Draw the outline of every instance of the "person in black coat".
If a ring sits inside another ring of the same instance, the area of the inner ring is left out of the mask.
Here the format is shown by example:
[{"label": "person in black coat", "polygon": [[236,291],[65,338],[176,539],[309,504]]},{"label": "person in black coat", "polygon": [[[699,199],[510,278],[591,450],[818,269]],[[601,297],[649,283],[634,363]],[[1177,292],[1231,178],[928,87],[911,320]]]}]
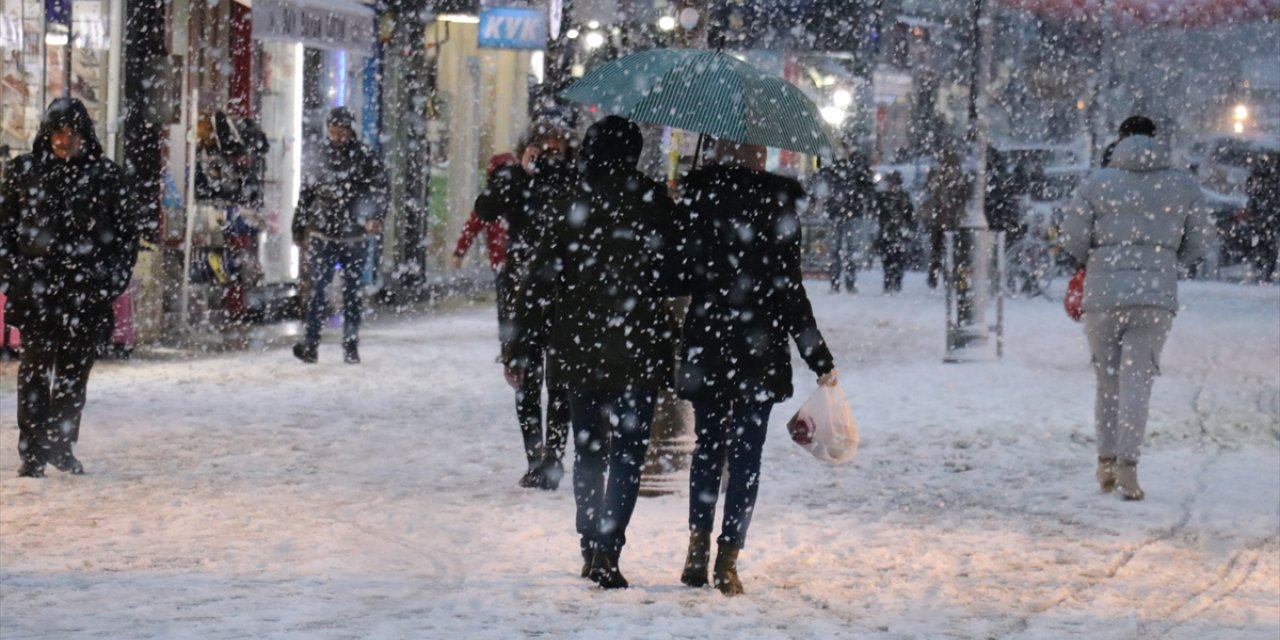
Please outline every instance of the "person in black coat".
[{"label": "person in black coat", "polygon": [[[561,202],[554,220],[529,263],[529,273],[516,295],[513,310],[515,334],[505,354],[509,377],[518,381],[537,368],[544,344],[548,350],[551,387],[568,388],[575,439],[574,490],[585,575],[607,590],[629,586],[617,566],[637,497],[658,391],[671,385],[676,341],[662,302],[673,290],[674,239],[671,229],[673,205],[663,185],[648,178],[636,169],[644,141],[637,125],[621,117],[610,116],[591,126],[583,139],[583,177],[572,197]],[[541,318],[554,299],[553,319],[548,326]],[[549,325],[550,335],[540,335]]]},{"label": "person in black coat", "polygon": [[884,293],[894,293],[901,291],[906,260],[907,246],[912,232],[914,209],[910,196],[903,188],[903,179],[901,173],[894,171],[886,177],[886,190],[879,193],[877,210],[879,226],[877,242],[877,248],[881,255],[884,268]]},{"label": "person in black coat", "polygon": [[64,472],[83,474],[83,467],[73,454],[86,397],[87,383],[98,345],[109,339],[113,323],[112,301],[126,291],[138,251],[139,220],[126,206],[127,194],[120,167],[105,157],[87,110],[77,98],[60,98],[51,102],[29,153],[9,162],[0,196],[0,288],[7,294],[5,320],[22,331],[23,346],[19,370],[17,419],[19,428],[20,477],[41,477],[47,462]]},{"label": "person in black coat", "polygon": [[833,358],[817,326],[802,283],[797,202],[806,195],[797,181],[762,171],[764,149],[720,140],[715,147],[720,162],[692,171],[683,182],[678,218],[685,227],[687,276],[691,299],[683,330],[682,358],[677,377],[678,395],[693,402],[697,443],[691,461],[689,518],[690,542],[682,582],[690,586],[706,586],[712,531],[722,470],[727,461],[729,480],[714,576],[716,586],[728,596],[743,592],[736,570],[736,558],[744,543],[757,496],[762,449],[772,405],[793,395],[790,342],[794,338],[802,357],[823,384],[836,384]]},{"label": "person in black coat", "polygon": [[363,309],[361,288],[364,264],[368,256],[367,237],[381,233],[387,205],[387,187],[385,171],[375,154],[358,140],[354,128],[354,116],[349,110],[340,107],[332,110],[328,118],[328,138],[319,151],[319,158],[302,191],[291,229],[295,244],[305,248],[307,273],[311,284],[303,340],[292,348],[294,355],[305,363],[316,363],[326,307],[325,291],[335,275],[337,265],[342,264],[343,288],[343,339],[344,363],[359,364],[358,341]]},{"label": "person in black coat", "polygon": [[[528,273],[528,263],[554,214],[554,204],[571,193],[577,175],[570,158],[569,132],[553,124],[542,122],[532,126],[517,148],[518,164],[495,168],[474,204],[475,215],[485,223],[505,219],[507,228],[507,256],[497,279],[497,299],[500,321],[499,334],[504,351],[515,334],[510,318],[513,299]],[[548,385],[545,430],[541,397],[546,374],[544,343],[529,342],[528,369],[518,385],[509,380],[516,392],[516,410],[527,460],[527,470],[518,483],[520,487],[556,490],[563,475],[562,457],[565,450],[570,421],[568,394],[564,388]],[[541,316],[549,321],[553,311],[549,306]]]}]

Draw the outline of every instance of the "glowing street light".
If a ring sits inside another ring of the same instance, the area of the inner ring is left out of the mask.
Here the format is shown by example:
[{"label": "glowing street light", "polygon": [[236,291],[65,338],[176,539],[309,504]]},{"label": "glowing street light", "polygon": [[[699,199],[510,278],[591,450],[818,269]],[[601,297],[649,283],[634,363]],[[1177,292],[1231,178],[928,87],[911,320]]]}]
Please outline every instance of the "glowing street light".
[{"label": "glowing street light", "polygon": [[587,49],[597,49],[605,44],[605,37],[601,32],[595,31],[591,31],[586,34],[584,42]]},{"label": "glowing street light", "polygon": [[565,34],[568,39],[575,39],[579,37],[580,33],[578,29],[574,28],[570,28]]},{"label": "glowing street light", "polygon": [[837,107],[842,108],[846,108],[852,104],[852,94],[847,90],[843,89],[839,89],[833,92],[832,97],[833,104]]},{"label": "glowing street light", "polygon": [[1237,121],[1245,121],[1248,117],[1248,109],[1245,105],[1241,104],[1235,106],[1234,111],[1234,119]]},{"label": "glowing street light", "polygon": [[822,107],[820,112],[824,120],[834,126],[838,126],[842,124],[845,119],[847,114],[844,109],[833,105]]},{"label": "glowing street light", "polygon": [[677,25],[676,19],[672,16],[662,16],[657,23],[659,29],[663,31],[673,31]]}]

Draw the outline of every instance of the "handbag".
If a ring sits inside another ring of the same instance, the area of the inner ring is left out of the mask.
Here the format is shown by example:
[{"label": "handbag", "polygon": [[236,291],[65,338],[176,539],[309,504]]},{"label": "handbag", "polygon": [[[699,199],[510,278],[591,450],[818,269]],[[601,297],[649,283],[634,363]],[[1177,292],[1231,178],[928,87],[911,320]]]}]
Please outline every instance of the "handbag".
[{"label": "handbag", "polygon": [[1086,273],[1086,269],[1080,266],[1070,280],[1063,301],[1064,308],[1069,317],[1073,320],[1078,322],[1082,320],[1083,310],[1084,284]]}]

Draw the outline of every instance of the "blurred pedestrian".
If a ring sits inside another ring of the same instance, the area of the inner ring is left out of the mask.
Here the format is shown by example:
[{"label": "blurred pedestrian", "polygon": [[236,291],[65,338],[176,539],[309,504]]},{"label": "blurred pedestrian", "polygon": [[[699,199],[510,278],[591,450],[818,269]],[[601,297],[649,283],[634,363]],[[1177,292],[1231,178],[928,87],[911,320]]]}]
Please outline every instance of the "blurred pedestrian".
[{"label": "blurred pedestrian", "polygon": [[715,587],[728,596],[744,592],[735,563],[744,546],[759,487],[761,456],[772,406],[793,395],[790,343],[794,338],[802,357],[823,384],[835,384],[834,360],[819,330],[802,284],[798,203],[806,195],[797,181],[763,171],[764,148],[721,140],[715,143],[716,162],[692,171],[683,182],[678,218],[685,226],[685,269],[692,295],[683,330],[682,358],[677,380],[679,396],[692,401],[695,417],[696,442],[690,468],[689,547],[681,581],[688,586],[706,586],[712,533],[723,468],[728,465],[728,486],[713,575]]},{"label": "blurred pedestrian", "polygon": [[[1061,229],[1061,243],[1066,253],[1086,268],[1083,303],[1083,323],[1097,379],[1095,414],[1098,461],[1096,477],[1103,492],[1117,490],[1126,500],[1142,500],[1144,495],[1135,473],[1147,425],[1152,381],[1159,372],[1159,358],[1177,309],[1178,262],[1192,263],[1201,259],[1212,242],[1212,222],[1196,181],[1187,173],[1170,167],[1168,148],[1150,134],[1134,133],[1117,144],[1109,168],[1097,171],[1081,184],[1067,208]],[[1154,124],[1142,130],[1154,131]]]},{"label": "blurred pedestrian", "polygon": [[947,147],[940,154],[938,165],[931,169],[926,180],[926,193],[922,208],[925,226],[930,235],[930,254],[927,283],[930,288],[935,288],[942,273],[945,248],[946,232],[957,229],[964,217],[965,206],[971,194],[973,183],[962,167],[962,157],[959,151],[952,147]]},{"label": "blurred pedestrian", "polygon": [[878,195],[878,204],[877,209],[879,226],[877,242],[877,248],[882,257],[884,272],[884,293],[901,292],[908,244],[912,233],[914,213],[914,208],[909,194],[903,189],[903,178],[900,172],[893,171],[886,178],[886,189]]},{"label": "blurred pedestrian", "polygon": [[832,292],[840,292],[841,288],[850,293],[857,293],[857,272],[864,248],[862,241],[867,235],[867,224],[874,224],[875,188],[869,161],[862,153],[855,151],[823,168],[819,176],[818,195],[824,202],[825,211],[830,221],[829,246],[831,253],[830,276]]},{"label": "blurred pedestrian", "polygon": [[1280,256],[1280,153],[1272,152],[1260,154],[1247,182],[1246,189],[1248,198],[1247,217],[1252,237],[1251,258],[1259,281],[1268,282],[1276,278],[1277,260]]},{"label": "blurred pedestrian", "polygon": [[[489,265],[495,277],[496,306],[500,328],[507,322],[507,302],[499,291],[501,274],[506,258],[507,229],[505,219],[501,217],[487,221],[481,220],[473,208],[465,224],[455,247],[454,256],[454,269],[461,269],[467,254],[476,238],[483,233]],[[494,172],[500,168],[517,165],[517,159],[510,152],[495,155],[490,159],[486,175],[487,180],[491,180]]]},{"label": "blurred pedestrian", "polygon": [[[519,163],[496,167],[473,205],[477,218],[486,224],[504,221],[507,231],[506,258],[497,279],[501,343],[505,352],[515,333],[510,317],[513,301],[529,271],[528,262],[555,214],[555,202],[570,195],[577,177],[571,159],[569,133],[551,122],[539,122],[532,125],[517,148]],[[518,482],[520,487],[556,490],[563,475],[563,458],[570,421],[568,393],[562,386],[547,384],[547,404],[544,430],[542,396],[547,374],[545,364],[547,360],[546,345],[551,329],[548,323],[541,330],[528,334],[525,372],[518,384],[508,378],[516,393],[516,411],[523,439],[528,468]],[[554,300],[552,305],[540,311],[543,322],[549,323],[554,314]]]},{"label": "blurred pedestrian", "polygon": [[370,149],[360,142],[354,128],[354,116],[347,108],[339,107],[330,111],[327,121],[328,137],[318,151],[319,158],[302,191],[292,227],[294,243],[305,249],[307,270],[311,286],[307,307],[303,341],[293,347],[293,354],[304,363],[317,363],[322,329],[327,306],[326,291],[340,264],[342,271],[344,363],[359,364],[359,330],[363,316],[362,279],[365,262],[368,256],[368,236],[381,234],[387,205],[387,182],[382,163]]},{"label": "blurred pedestrian", "polygon": [[58,98],[50,104],[29,152],[8,163],[0,198],[0,287],[7,297],[4,321],[19,328],[23,337],[18,379],[19,477],[42,477],[47,462],[64,472],[81,475],[85,470],[73,453],[86,400],[87,382],[99,345],[108,342],[113,326],[112,304],[128,287],[138,250],[139,218],[128,207],[122,170],[105,156],[86,108],[77,98]]},{"label": "blurred pedestrian", "polygon": [[[627,529],[636,502],[658,391],[672,382],[674,336],[662,301],[668,294],[672,254],[671,205],[665,186],[647,178],[636,167],[644,144],[638,125],[613,115],[591,126],[584,137],[581,185],[557,208],[557,215],[529,262],[528,276],[516,294],[512,314],[515,333],[505,353],[508,377],[518,382],[538,369],[546,347],[551,387],[569,389],[575,443],[574,484],[577,529],[584,563],[582,573],[607,590],[629,586],[618,565]],[[552,307],[551,336],[537,335],[547,327],[540,315]]]}]

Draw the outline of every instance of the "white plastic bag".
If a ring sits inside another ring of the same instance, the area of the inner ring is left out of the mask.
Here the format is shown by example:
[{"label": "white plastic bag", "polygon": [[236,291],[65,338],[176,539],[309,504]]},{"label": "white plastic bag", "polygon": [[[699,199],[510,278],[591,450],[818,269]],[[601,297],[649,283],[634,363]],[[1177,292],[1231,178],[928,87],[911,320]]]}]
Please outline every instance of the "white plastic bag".
[{"label": "white plastic bag", "polygon": [[833,463],[843,463],[853,459],[859,444],[859,431],[843,389],[837,386],[820,386],[789,421],[786,426],[794,441],[820,460]]}]

